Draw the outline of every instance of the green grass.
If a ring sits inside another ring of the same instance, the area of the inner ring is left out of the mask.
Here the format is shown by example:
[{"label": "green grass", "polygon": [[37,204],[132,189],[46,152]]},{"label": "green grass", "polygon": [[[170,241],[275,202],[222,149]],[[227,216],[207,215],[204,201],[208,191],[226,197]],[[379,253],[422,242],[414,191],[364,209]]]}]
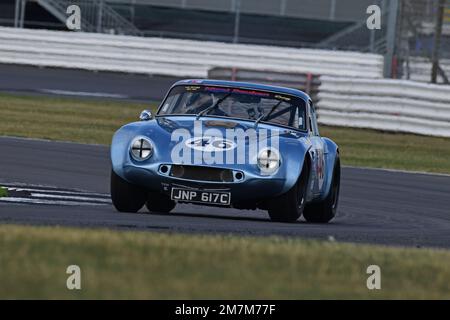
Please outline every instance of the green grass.
[{"label": "green grass", "polygon": [[322,127],[320,131],[321,135],[329,137],[338,143],[340,150],[343,163],[347,165],[383,168],[388,168],[440,173],[450,173],[450,139],[446,138],[432,137],[422,136],[410,134],[390,133],[366,129],[360,129],[333,127]]},{"label": "green grass", "polygon": [[[216,299],[307,299],[312,298],[331,299],[336,298],[377,299],[381,298],[450,299],[450,252],[441,250],[393,248],[377,246],[345,244],[272,237],[268,238],[188,235],[42,227],[3,225],[0,229],[0,299],[23,298],[83,298]],[[74,264],[81,267],[81,290],[69,291],[66,287],[66,267]],[[381,267],[381,290],[368,290],[366,286],[366,268],[373,263]]]},{"label": "green grass", "polygon": [[[19,96],[0,94],[0,135],[40,138],[88,143],[109,144],[114,131],[124,124],[128,122],[137,120],[139,113],[145,108],[155,109],[157,103],[141,104],[137,103],[82,100],[59,98]],[[342,164],[348,165],[445,173],[450,173],[450,139],[404,134],[385,133],[372,130],[331,127],[321,127],[321,134],[334,140],[340,145]]]},{"label": "green grass", "polygon": [[0,94],[0,135],[38,138],[69,141],[85,143],[110,144],[113,133],[121,126],[132,121],[137,121],[140,113],[144,109],[155,108],[156,104],[151,102],[149,104],[111,101],[59,98],[35,96],[19,96]]},{"label": "green grass", "polygon": [[8,195],[8,191],[7,189],[0,186],[0,198],[3,197],[7,197]]}]

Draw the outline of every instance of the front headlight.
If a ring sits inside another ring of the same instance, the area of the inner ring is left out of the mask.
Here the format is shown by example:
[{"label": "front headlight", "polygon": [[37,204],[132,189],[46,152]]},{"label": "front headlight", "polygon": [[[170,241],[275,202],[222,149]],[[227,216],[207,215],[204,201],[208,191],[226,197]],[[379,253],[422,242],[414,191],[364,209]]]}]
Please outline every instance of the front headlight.
[{"label": "front headlight", "polygon": [[143,161],[151,157],[153,153],[153,147],[151,141],[144,137],[139,137],[134,139],[132,143],[130,148],[130,152],[133,158],[138,161]]},{"label": "front headlight", "polygon": [[257,162],[258,166],[264,174],[265,173],[274,173],[279,167],[281,158],[279,153],[277,149],[271,148],[264,148],[258,153]]}]

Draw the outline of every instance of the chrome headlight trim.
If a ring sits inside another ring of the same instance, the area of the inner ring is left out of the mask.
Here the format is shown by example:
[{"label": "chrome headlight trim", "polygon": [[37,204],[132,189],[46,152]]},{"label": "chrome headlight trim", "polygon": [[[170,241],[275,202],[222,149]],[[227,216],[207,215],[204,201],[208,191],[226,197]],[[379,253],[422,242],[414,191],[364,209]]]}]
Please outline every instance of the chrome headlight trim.
[{"label": "chrome headlight trim", "polygon": [[150,158],[153,154],[153,150],[154,148],[152,143],[148,138],[141,136],[134,138],[130,146],[130,153],[133,159],[137,161],[144,161]]},{"label": "chrome headlight trim", "polygon": [[259,151],[257,158],[257,164],[261,171],[266,174],[271,174],[277,171],[279,168],[281,164],[281,156],[278,150],[274,148],[268,147]]}]

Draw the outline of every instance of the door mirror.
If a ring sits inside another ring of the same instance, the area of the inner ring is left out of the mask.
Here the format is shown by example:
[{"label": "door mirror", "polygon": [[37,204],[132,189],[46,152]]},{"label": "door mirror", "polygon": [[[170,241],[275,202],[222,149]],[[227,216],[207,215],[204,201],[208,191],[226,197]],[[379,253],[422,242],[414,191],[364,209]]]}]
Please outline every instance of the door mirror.
[{"label": "door mirror", "polygon": [[139,118],[142,121],[148,121],[152,119],[153,119],[153,115],[151,111],[147,110],[143,110],[140,115]]}]

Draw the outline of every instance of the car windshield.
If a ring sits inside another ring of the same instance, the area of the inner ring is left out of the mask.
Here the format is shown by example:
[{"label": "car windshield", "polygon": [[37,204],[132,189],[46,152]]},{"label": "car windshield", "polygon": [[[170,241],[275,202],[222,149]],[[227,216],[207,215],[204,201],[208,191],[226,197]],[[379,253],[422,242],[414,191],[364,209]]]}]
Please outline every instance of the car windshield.
[{"label": "car windshield", "polygon": [[193,85],[183,85],[174,87],[170,92],[159,110],[158,115],[181,115],[214,116],[244,119],[262,122],[267,122],[285,126],[293,127],[301,130],[306,130],[305,120],[306,108],[304,100],[296,97],[283,94],[256,90],[213,86]]}]

